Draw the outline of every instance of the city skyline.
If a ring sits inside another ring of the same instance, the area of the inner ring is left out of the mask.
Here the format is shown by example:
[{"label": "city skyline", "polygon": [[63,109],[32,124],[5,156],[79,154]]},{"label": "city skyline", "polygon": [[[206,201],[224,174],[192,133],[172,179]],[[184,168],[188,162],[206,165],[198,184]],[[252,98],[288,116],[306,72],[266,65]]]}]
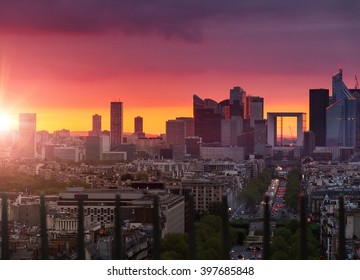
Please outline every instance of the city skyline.
[{"label": "city skyline", "polygon": [[283,110],[308,113],[308,90],[312,88],[331,88],[331,75],[336,73],[339,67],[344,68],[344,82],[351,87],[355,84],[354,75],[359,75],[356,63],[359,57],[357,47],[360,39],[355,35],[360,26],[357,16],[360,6],[358,1],[343,3],[331,0],[326,2],[302,1],[277,1],[276,5],[260,0],[249,3],[230,0],[209,2],[205,1],[176,1],[169,3],[143,1],[141,5],[126,1],[112,2],[106,1],[99,7],[96,1],[69,3],[54,2],[53,6],[45,5],[45,0],[38,0],[31,3],[21,1],[22,9],[10,2],[1,3],[0,22],[0,114],[12,119],[11,128],[16,130],[18,113],[37,113],[38,130],[58,130],[63,128],[86,131],[91,130],[91,115],[96,114],[102,115],[103,129],[110,129],[109,102],[120,99],[124,104],[124,132],[133,131],[133,120],[138,114],[144,118],[144,132],[157,134],[164,133],[166,121],[181,116],[192,117],[192,95],[206,96],[218,101],[222,100],[233,86],[241,86],[248,95],[264,97],[265,103],[264,114]]}]

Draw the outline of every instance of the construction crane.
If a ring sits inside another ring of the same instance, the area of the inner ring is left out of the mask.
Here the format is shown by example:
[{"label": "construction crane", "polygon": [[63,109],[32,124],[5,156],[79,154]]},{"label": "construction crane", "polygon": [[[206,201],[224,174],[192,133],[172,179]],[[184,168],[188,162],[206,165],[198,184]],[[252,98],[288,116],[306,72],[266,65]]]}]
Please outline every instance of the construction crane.
[{"label": "construction crane", "polygon": [[291,139],[293,138],[291,126],[289,124],[289,128]]},{"label": "construction crane", "polygon": [[357,77],[357,75],[355,75],[355,89],[359,89],[359,83]]},{"label": "construction crane", "polygon": [[296,145],[296,142],[294,137],[293,136],[291,127],[289,124],[289,128],[291,139],[290,141],[295,141],[290,145]]}]

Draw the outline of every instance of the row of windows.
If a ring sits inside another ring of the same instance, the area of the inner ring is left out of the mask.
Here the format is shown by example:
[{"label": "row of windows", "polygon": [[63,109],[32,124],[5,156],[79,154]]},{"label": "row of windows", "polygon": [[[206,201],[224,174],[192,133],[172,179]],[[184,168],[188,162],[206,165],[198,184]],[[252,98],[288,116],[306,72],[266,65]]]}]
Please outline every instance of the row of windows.
[{"label": "row of windows", "polygon": [[[86,208],[84,209],[84,213],[85,215],[96,214],[112,214],[114,213],[114,209],[112,208]],[[61,211],[64,212],[66,211],[71,214],[76,214],[77,212],[77,208],[60,208]]]}]

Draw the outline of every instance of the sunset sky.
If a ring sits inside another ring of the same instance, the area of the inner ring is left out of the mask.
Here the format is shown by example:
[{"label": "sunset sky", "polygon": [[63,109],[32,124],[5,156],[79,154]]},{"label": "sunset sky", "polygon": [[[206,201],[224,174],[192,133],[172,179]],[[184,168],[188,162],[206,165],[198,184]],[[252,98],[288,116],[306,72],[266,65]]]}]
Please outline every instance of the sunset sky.
[{"label": "sunset sky", "polygon": [[262,0],[243,1],[238,0],[65,0],[0,0],[0,115],[11,116],[13,129],[17,129],[18,113],[37,113],[37,128],[51,131],[64,128],[85,131],[91,129],[91,115],[102,114],[103,129],[109,129],[110,102],[121,100],[124,104],[124,131],[133,131],[133,118],[138,115],[144,117],[144,130],[148,133],[165,133],[165,120],[181,116],[192,116],[192,94],[219,100],[228,99],[230,87],[241,86],[250,95],[264,96],[265,100],[265,112],[308,112],[308,89],[313,88],[331,88],[331,77],[342,66],[346,85],[352,89],[355,84],[354,74],[360,76],[360,1],[314,0],[280,0],[276,1]]}]

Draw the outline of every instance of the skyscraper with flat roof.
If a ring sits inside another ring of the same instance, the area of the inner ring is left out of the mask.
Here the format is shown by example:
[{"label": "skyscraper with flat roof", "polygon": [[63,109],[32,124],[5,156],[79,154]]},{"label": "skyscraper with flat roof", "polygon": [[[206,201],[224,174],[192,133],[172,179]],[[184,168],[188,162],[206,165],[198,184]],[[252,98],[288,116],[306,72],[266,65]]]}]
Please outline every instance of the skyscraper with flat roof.
[{"label": "skyscraper with flat roof", "polygon": [[142,134],[143,132],[143,118],[140,116],[138,116],[134,118],[134,133],[136,134],[140,134],[138,133]]},{"label": "skyscraper with flat roof", "polygon": [[264,117],[264,98],[257,96],[247,96],[246,99],[246,117],[249,121],[250,126],[253,127],[255,126],[255,120],[262,120]]},{"label": "skyscraper with flat roof", "polygon": [[86,160],[98,161],[102,159],[102,137],[96,136],[89,136],[85,138],[85,156]]},{"label": "skyscraper with flat roof", "polygon": [[111,102],[110,115],[110,140],[111,150],[115,150],[118,146],[122,144],[123,132],[123,102]]},{"label": "skyscraper with flat roof", "polygon": [[31,159],[35,158],[36,154],[36,114],[34,113],[23,113],[19,114],[19,146],[18,151],[19,153],[19,157],[27,159]]},{"label": "skyscraper with flat roof", "polygon": [[92,116],[92,127],[91,136],[101,136],[101,115],[96,114]]},{"label": "skyscraper with flat roof", "polygon": [[315,146],[326,146],[326,109],[329,105],[329,89],[309,89],[309,103],[310,125],[310,131],[314,132],[315,140]]},{"label": "skyscraper with flat roof", "polygon": [[186,129],[186,124],[183,120],[179,120],[178,119],[174,120],[170,120],[166,121],[166,140],[167,144],[172,145],[184,145],[185,143]]},{"label": "skyscraper with flat roof", "polygon": [[230,107],[230,115],[233,116],[241,116],[244,120],[245,114],[245,107],[246,93],[241,87],[237,86],[232,89],[230,89],[230,97],[229,101]]}]

